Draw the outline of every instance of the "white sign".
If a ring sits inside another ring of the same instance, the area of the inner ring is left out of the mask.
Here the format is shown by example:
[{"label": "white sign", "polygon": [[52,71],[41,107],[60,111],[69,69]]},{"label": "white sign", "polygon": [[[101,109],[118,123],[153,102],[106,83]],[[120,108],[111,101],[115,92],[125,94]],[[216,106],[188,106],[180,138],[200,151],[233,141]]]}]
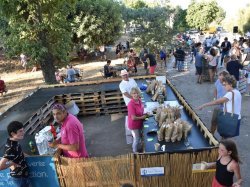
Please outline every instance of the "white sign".
[{"label": "white sign", "polygon": [[164,84],[166,84],[166,76],[156,76],[156,80],[159,81],[160,81]]},{"label": "white sign", "polygon": [[141,176],[145,177],[156,176],[164,176],[164,167],[152,167],[148,168],[141,168],[140,170]]}]

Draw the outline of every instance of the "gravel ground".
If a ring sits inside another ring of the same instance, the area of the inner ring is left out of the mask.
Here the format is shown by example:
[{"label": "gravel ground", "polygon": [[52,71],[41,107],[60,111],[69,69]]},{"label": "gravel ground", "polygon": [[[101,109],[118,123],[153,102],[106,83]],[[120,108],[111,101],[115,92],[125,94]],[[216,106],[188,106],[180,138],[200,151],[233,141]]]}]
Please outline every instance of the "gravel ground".
[{"label": "gravel ground", "polygon": [[[208,82],[204,82],[201,84],[197,84],[196,81],[197,81],[195,73],[195,68],[194,64],[189,64],[189,71],[185,72],[177,72],[177,70],[172,68],[174,64],[168,63],[167,77],[176,87],[181,94],[186,98],[187,102],[191,105],[193,109],[202,104],[210,101],[213,99],[213,95],[214,85]],[[243,178],[244,182],[242,186],[247,187],[250,185],[250,174],[246,171],[250,163],[250,158],[249,154],[250,148],[249,144],[250,140],[249,133],[250,135],[250,97],[242,96],[242,113],[241,111],[242,116],[240,133],[240,137],[233,138],[236,142],[239,154],[243,164],[240,165],[242,178]],[[212,115],[213,107],[208,107],[200,111],[196,109],[196,112],[208,128],[209,130]],[[215,137],[220,141],[220,136],[216,132]]]}]

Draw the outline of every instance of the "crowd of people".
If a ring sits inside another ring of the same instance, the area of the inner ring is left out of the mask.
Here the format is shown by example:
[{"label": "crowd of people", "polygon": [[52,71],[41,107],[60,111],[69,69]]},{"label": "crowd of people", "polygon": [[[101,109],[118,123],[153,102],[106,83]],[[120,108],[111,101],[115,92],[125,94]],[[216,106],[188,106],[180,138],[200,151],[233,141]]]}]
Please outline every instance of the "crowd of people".
[{"label": "crowd of people", "polygon": [[[154,74],[157,66],[157,60],[160,64],[160,68],[166,69],[168,60],[172,54],[175,58],[174,67],[180,72],[184,71],[184,63],[186,60],[186,56],[190,53],[195,62],[197,77],[197,83],[202,84],[204,60],[208,62],[208,70],[210,82],[215,85],[214,95],[214,99],[196,108],[200,110],[207,107],[214,106],[211,123],[210,132],[214,135],[218,126],[217,117],[220,110],[238,115],[238,120],[236,136],[240,136],[241,112],[242,96],[237,88],[240,78],[239,72],[243,69],[247,56],[243,55],[250,53],[250,41],[240,37],[240,41],[235,40],[231,43],[226,36],[220,46],[219,41],[215,35],[206,38],[204,42],[196,42],[188,37],[184,38],[190,51],[185,51],[183,45],[178,45],[172,53],[167,51],[163,48],[158,52],[150,53],[148,49],[143,48],[138,56],[132,48],[127,40],[125,48],[120,42],[116,47],[116,54],[119,58],[127,49],[126,69],[121,70],[120,75],[123,79],[118,86],[121,92],[128,111],[128,127],[132,134],[133,138],[132,149],[134,154],[141,151],[141,142],[142,136],[141,131],[143,122],[148,116],[144,111],[144,107],[141,98],[141,93],[135,80],[128,75],[137,72],[138,59],[142,62],[147,73]],[[73,158],[88,158],[89,156],[86,148],[83,125],[76,117],[68,113],[66,107],[61,104],[54,104],[52,109],[54,120],[61,126],[61,138],[50,143],[48,143],[50,147],[61,149],[63,156]],[[0,162],[0,170],[10,168],[12,177],[17,185],[21,185],[28,186],[29,182],[28,177],[28,167],[24,157],[26,156],[18,142],[24,138],[24,133],[23,124],[17,121],[13,121],[8,125],[7,130],[9,135],[5,147],[5,152]],[[216,167],[216,173],[212,183],[212,187],[223,186],[230,186],[239,187],[242,183],[239,164],[241,163],[235,143],[229,137],[223,136],[219,146],[219,155],[217,161],[209,164],[205,162],[206,168]],[[68,83],[74,82],[81,77],[80,73],[71,65],[68,66],[65,74],[57,70],[55,74],[57,82]],[[118,72],[115,68],[111,66],[111,60],[106,59],[105,48],[99,48],[103,53],[102,55],[106,62],[104,66],[104,74],[105,78],[118,76]],[[4,81],[0,79],[0,94],[8,92]],[[23,67],[27,68],[27,57],[23,54],[21,61]],[[250,73],[246,74],[248,82],[248,91],[250,94]],[[236,175],[236,182],[233,182],[233,175]],[[247,71],[250,72],[250,66],[248,65]],[[216,75],[218,75],[218,79],[216,81]]]}]

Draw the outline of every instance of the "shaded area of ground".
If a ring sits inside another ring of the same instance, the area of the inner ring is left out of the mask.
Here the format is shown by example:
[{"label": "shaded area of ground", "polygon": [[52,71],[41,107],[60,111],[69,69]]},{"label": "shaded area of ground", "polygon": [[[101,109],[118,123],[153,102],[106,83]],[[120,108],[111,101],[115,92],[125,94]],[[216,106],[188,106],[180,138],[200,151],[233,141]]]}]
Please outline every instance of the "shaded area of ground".
[{"label": "shaded area of ground", "polygon": [[127,154],[132,152],[131,144],[126,144],[125,127],[124,128],[125,122],[125,115],[121,114],[113,114],[111,115],[107,115],[95,117],[95,116],[80,117],[80,119],[84,125],[85,136],[86,140],[86,146],[89,153],[91,157],[106,156],[115,156]]}]

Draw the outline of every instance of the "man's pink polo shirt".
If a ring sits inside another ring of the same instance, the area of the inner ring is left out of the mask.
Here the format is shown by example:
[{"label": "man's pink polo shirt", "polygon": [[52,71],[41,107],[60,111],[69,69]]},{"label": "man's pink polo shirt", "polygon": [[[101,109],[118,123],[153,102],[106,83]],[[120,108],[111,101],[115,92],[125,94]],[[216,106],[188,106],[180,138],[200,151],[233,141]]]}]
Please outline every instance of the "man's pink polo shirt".
[{"label": "man's pink polo shirt", "polygon": [[85,143],[85,138],[83,132],[83,126],[79,120],[74,116],[72,114],[68,114],[68,115],[64,121],[61,128],[61,143],[66,145],[79,144],[79,150],[77,151],[69,151],[63,150],[63,155],[66,157],[75,158],[88,157],[88,154]]},{"label": "man's pink polo shirt", "polygon": [[133,99],[131,99],[130,102],[129,102],[127,107],[128,111],[128,128],[132,130],[139,129],[142,127],[143,121],[144,120],[132,120],[132,115],[134,115],[138,117],[141,117],[142,116],[144,112],[144,108],[141,100],[136,101]]}]

